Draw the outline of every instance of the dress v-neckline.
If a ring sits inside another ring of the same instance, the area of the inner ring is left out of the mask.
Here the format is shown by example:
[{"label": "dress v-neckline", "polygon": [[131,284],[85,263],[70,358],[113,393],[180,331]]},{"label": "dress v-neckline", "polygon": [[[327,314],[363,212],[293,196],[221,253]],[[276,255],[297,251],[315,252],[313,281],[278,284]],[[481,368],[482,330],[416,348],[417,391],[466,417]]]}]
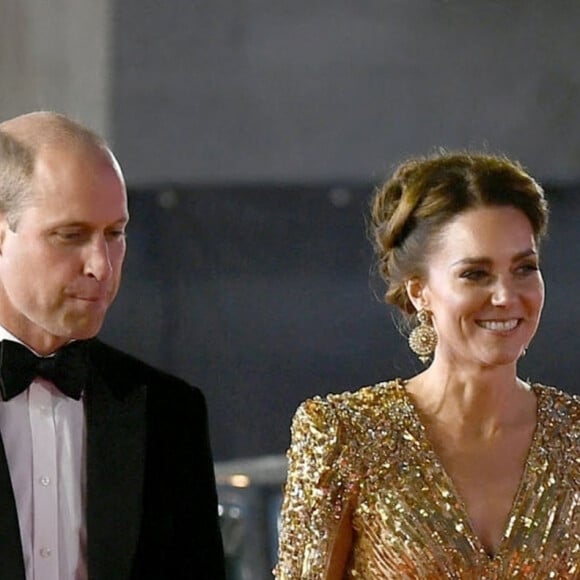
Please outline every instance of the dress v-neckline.
[{"label": "dress v-neckline", "polygon": [[399,378],[396,382],[411,413],[414,425],[420,435],[420,440],[425,451],[429,455],[440,471],[449,493],[455,501],[456,509],[459,519],[458,523],[464,524],[466,534],[482,556],[492,563],[500,559],[507,546],[513,527],[513,520],[519,510],[530,476],[529,468],[539,447],[541,437],[540,428],[541,423],[542,395],[540,390],[530,385],[536,397],[536,423],[526,457],[523,470],[512,503],[502,527],[503,531],[495,554],[490,554],[474,529],[464,500],[430,440],[426,428],[414,403],[405,386],[406,381]]}]

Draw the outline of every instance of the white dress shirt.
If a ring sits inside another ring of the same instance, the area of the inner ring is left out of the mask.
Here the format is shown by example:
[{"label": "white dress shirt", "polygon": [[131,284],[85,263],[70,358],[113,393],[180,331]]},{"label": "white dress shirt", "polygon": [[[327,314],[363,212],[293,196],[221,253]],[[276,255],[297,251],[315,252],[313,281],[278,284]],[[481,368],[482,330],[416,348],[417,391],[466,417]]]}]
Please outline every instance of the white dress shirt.
[{"label": "white dress shirt", "polygon": [[[87,580],[86,559],[85,477],[86,439],[85,418],[82,398],[78,401],[65,396],[48,380],[37,376],[26,391],[8,401],[0,400],[0,431],[5,450],[16,502],[27,580]],[[6,339],[21,342],[0,326],[0,340]]]}]

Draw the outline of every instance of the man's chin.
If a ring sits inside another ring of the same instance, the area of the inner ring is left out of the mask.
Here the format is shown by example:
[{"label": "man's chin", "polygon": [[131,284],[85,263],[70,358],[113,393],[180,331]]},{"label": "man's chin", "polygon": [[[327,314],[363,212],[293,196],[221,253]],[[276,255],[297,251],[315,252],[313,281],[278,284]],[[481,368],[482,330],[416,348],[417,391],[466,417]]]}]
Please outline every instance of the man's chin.
[{"label": "man's chin", "polygon": [[97,320],[93,320],[87,321],[82,321],[82,323],[78,323],[65,326],[64,331],[61,335],[71,340],[85,340],[93,338],[100,332],[104,321],[103,319]]}]

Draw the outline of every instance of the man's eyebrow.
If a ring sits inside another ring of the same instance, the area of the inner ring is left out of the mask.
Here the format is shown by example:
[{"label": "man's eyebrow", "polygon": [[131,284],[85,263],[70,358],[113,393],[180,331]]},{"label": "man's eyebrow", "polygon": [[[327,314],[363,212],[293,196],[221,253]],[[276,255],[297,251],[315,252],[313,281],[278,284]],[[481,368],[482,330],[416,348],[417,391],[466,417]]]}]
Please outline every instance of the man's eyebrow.
[{"label": "man's eyebrow", "polygon": [[[52,228],[59,227],[92,227],[91,223],[86,221],[82,221],[58,221],[51,225]],[[109,226],[127,225],[129,221],[129,217],[123,217],[106,225]]]}]

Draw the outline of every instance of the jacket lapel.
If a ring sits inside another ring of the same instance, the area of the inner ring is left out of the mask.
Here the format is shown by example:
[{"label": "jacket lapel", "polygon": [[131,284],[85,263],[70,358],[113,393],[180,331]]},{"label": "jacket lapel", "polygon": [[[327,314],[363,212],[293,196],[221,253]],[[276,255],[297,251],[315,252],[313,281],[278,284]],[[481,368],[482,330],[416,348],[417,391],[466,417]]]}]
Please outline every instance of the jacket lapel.
[{"label": "jacket lapel", "polygon": [[146,386],[131,385],[128,378],[123,384],[117,383],[120,379],[110,378],[107,382],[101,374],[95,374],[85,393],[87,436],[87,557],[90,580],[119,580],[129,578],[133,556],[136,550],[141,518],[145,453],[146,407]]},{"label": "jacket lapel", "polygon": [[0,570],[2,578],[8,578],[16,580],[25,580],[25,572],[20,535],[19,525],[15,501],[6,457],[3,443],[0,436]]}]

